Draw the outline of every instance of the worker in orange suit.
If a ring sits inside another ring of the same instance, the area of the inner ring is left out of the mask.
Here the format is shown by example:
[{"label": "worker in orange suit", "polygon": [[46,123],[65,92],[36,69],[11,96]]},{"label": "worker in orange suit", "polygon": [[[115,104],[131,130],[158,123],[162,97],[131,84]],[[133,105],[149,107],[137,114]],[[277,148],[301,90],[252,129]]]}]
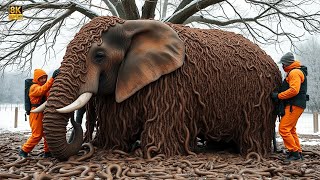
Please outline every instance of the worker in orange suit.
[{"label": "worker in orange suit", "polygon": [[[43,119],[44,115],[41,111],[41,113],[36,113],[30,112],[29,119],[30,126],[31,128],[32,134],[24,144],[19,152],[19,155],[23,157],[27,157],[28,155],[33,149],[40,141],[43,136],[44,140],[44,153],[43,157],[48,158],[46,157],[51,157],[51,154],[48,148],[48,147],[43,131]],[[33,84],[31,86],[29,91],[29,95],[32,108],[32,110],[36,108],[40,105],[43,98],[43,97],[47,98],[55,77],[59,74],[59,69],[55,70],[51,78],[47,81],[48,76],[44,70],[40,69],[35,69],[34,72]]]},{"label": "worker in orange suit", "polygon": [[280,121],[279,128],[279,132],[283,139],[284,144],[288,151],[288,154],[285,161],[302,160],[302,150],[296,130],[296,125],[299,118],[304,111],[306,107],[306,101],[308,101],[307,88],[307,77],[308,73],[307,71],[307,67],[301,65],[299,61],[295,60],[294,56],[291,52],[287,52],[281,59],[279,63],[281,63],[283,68],[286,73],[286,76],[282,83],[280,93],[274,92],[272,94],[272,99],[275,101],[284,101],[284,112],[285,112]]}]

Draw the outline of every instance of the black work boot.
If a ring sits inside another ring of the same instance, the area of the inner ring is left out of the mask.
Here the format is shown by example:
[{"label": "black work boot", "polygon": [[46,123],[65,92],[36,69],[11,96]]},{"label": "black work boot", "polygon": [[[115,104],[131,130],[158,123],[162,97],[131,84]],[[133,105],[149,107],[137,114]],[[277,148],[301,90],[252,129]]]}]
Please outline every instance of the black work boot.
[{"label": "black work boot", "polygon": [[292,161],[302,160],[302,156],[301,156],[300,152],[296,151],[297,152],[289,152],[288,156],[286,158],[283,162],[283,164],[287,164],[286,165],[290,164],[291,160]]},{"label": "black work boot", "polygon": [[301,157],[299,152],[297,150],[296,152],[292,152],[291,155],[292,156],[288,158],[289,161],[296,160],[301,160]]},{"label": "black work boot", "polygon": [[24,157],[24,158],[28,157],[28,153],[24,151],[21,149],[19,152],[19,156]]},{"label": "black work boot", "polygon": [[290,152],[290,153],[284,161],[287,162],[293,161],[300,160],[302,159],[300,154],[297,150],[296,152]]},{"label": "black work boot", "polygon": [[291,158],[292,154],[293,153],[289,151],[287,152],[286,153],[286,159],[287,159]]},{"label": "black work boot", "polygon": [[44,152],[43,157],[43,158],[47,158],[52,157],[52,156],[51,152]]},{"label": "black work boot", "polygon": [[299,152],[299,153],[301,160],[304,160],[302,152]]}]

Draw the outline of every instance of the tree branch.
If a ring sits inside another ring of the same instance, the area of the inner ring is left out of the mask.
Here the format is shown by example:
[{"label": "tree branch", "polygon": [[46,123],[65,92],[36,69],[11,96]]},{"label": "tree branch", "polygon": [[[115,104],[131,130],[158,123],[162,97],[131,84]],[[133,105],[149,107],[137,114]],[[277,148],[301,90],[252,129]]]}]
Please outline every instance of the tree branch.
[{"label": "tree branch", "polygon": [[110,0],[114,7],[115,7],[120,18],[125,19],[126,19],[126,15],[123,7],[121,1],[117,0]]},{"label": "tree branch", "polygon": [[246,22],[255,22],[256,20],[256,18],[246,18],[238,19],[234,19],[227,21],[221,21],[205,18],[202,16],[192,16],[188,18],[183,24],[186,24],[194,22],[201,22],[205,23],[212,24],[219,26],[226,26],[237,23]]},{"label": "tree branch", "polygon": [[175,10],[174,13],[175,13],[182,9],[194,0],[183,0],[178,6]]},{"label": "tree branch", "polygon": [[90,18],[91,19],[95,17],[99,16],[97,13],[89,9],[78,3],[72,2],[69,2],[65,3],[36,3],[25,5],[23,5],[24,12],[25,11],[29,9],[68,9],[72,8],[76,11],[77,11]]},{"label": "tree branch", "polygon": [[[32,62],[31,60],[32,58],[32,54],[39,39],[44,33],[61,21],[62,21],[67,17],[71,15],[75,10],[69,9],[68,9],[60,16],[55,19],[50,23],[48,23],[41,27],[40,30],[29,39],[22,42],[19,42],[20,44],[8,53],[1,57],[0,56],[0,61],[7,61],[3,64],[1,64],[0,69],[1,70],[5,69],[5,67],[11,64],[14,64],[15,60],[22,57],[20,57],[24,51],[26,54],[24,57],[30,56],[29,60],[26,60]],[[32,43],[34,44],[33,47],[31,47],[30,51],[25,51],[24,50],[27,45],[31,45]]]},{"label": "tree branch", "polygon": [[182,9],[178,11],[171,16],[165,20],[165,22],[169,22],[177,24],[182,24],[187,18],[191,16],[197,12],[211,5],[213,5],[224,1],[226,0],[203,0],[201,1],[193,1]]},{"label": "tree branch", "polygon": [[161,13],[161,17],[160,18],[162,19],[166,17],[167,10],[168,4],[169,6],[168,0],[164,0],[163,5],[162,12]]},{"label": "tree branch", "polygon": [[108,0],[102,0],[107,6],[110,10],[110,12],[111,12],[113,16],[115,16],[119,17],[119,15],[116,8],[113,3]]},{"label": "tree branch", "polygon": [[71,3],[75,4],[74,9],[75,7],[75,10],[90,18],[91,19],[98,16],[100,15],[98,14],[87,8],[86,8],[80,4],[79,3],[71,2]]}]

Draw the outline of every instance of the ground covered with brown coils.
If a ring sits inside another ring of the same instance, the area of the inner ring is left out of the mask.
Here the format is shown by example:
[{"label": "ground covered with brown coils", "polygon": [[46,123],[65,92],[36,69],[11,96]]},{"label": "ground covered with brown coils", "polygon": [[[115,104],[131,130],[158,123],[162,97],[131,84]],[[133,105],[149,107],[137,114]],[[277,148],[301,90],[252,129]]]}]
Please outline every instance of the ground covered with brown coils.
[{"label": "ground covered with brown coils", "polygon": [[[28,137],[30,133],[22,133],[2,132],[0,136],[0,179],[319,179],[320,175],[320,135],[301,135],[301,138],[305,141],[311,140],[319,142],[318,145],[308,146],[303,146],[304,152],[304,161],[295,161],[288,165],[284,164],[281,159],[286,156],[283,154],[274,154],[267,158],[262,158],[256,153],[250,153],[245,157],[226,151],[212,152],[204,151],[194,156],[177,156],[165,159],[162,154],[152,157],[152,147],[148,152],[148,159],[141,158],[141,153],[139,149],[133,154],[128,154],[124,152],[116,150],[109,152],[94,147],[90,144],[84,144],[82,149],[77,156],[73,156],[67,162],[60,162],[53,158],[49,158],[45,159],[41,157],[42,151],[42,144],[38,145],[32,152],[29,158],[22,158],[18,156],[18,152],[21,145]],[[281,147],[281,142],[277,144]]]}]

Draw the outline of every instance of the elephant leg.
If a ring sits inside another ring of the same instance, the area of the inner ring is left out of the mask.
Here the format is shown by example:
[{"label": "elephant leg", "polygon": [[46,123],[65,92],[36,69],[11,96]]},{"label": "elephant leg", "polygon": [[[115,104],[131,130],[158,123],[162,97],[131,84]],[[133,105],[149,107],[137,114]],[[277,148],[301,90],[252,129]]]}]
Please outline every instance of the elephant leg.
[{"label": "elephant leg", "polygon": [[273,150],[274,154],[276,152],[278,152],[277,146],[276,135],[276,131],[274,131],[273,138],[273,142],[272,140],[273,144]]},{"label": "elephant leg", "polygon": [[83,116],[86,111],[86,109],[84,105],[83,107],[78,110],[77,109],[76,117],[76,121],[78,124],[82,124],[82,122]]},{"label": "elephant leg", "polygon": [[[73,128],[69,138],[68,143],[71,143],[72,142],[74,138],[75,131]],[[74,122],[74,111],[71,116],[71,118]]]},{"label": "elephant leg", "polygon": [[[95,106],[95,105],[92,101],[90,102],[89,102],[85,110],[86,114],[86,130],[84,138],[84,142],[91,142],[93,138],[92,136],[93,136],[94,129],[96,126],[97,120],[97,116]],[[79,116],[80,118],[80,115]]]},{"label": "elephant leg", "polygon": [[[86,111],[85,105],[84,107],[83,107],[76,111],[76,123],[80,124],[81,126],[82,122],[83,116]],[[68,143],[71,143],[74,137],[74,129],[73,129],[69,138]],[[73,113],[72,118],[74,118],[74,114]]]}]

